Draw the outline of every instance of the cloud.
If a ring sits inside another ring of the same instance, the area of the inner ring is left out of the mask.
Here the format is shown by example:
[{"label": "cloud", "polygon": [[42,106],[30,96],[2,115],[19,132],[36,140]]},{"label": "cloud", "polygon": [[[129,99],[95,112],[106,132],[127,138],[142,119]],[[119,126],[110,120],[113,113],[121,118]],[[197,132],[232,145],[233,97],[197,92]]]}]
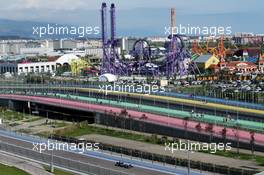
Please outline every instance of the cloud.
[{"label": "cloud", "polygon": [[[107,2],[109,7],[112,2],[116,3],[117,11],[117,20],[118,30],[133,34],[133,31],[143,31],[146,33],[150,33],[154,31],[157,33],[162,33],[163,26],[169,24],[169,10],[172,6],[176,8],[176,14],[177,22],[193,24],[212,24],[217,23],[224,25],[244,26],[246,30],[254,30],[258,31],[263,28],[263,24],[258,22],[264,17],[262,10],[264,3],[262,0],[255,0],[250,2],[250,8],[248,3],[244,3],[240,0],[204,0],[200,1],[196,0],[190,0],[186,1],[180,0],[1,0],[0,13],[0,18],[28,21],[39,21],[63,24],[75,24],[96,25],[100,25],[100,14],[99,12],[102,2]],[[259,20],[251,20],[253,19],[261,19]]]},{"label": "cloud", "polygon": [[[72,10],[81,8],[86,5],[87,5],[89,1],[81,0],[12,0],[10,1],[5,1],[4,3],[0,8],[4,10],[4,9],[11,10],[19,10],[26,9],[28,10],[33,9],[37,9],[64,10]],[[97,1],[92,0],[91,1],[91,6],[93,6],[98,3],[95,2]],[[2,1],[4,0],[0,0]]]},{"label": "cloud", "polygon": [[[38,9],[54,9],[58,10],[58,9],[62,10],[87,9],[99,9],[102,2],[112,3],[112,2],[117,4],[118,8],[122,9],[145,8],[166,8],[175,7],[180,9],[184,9],[187,12],[191,10],[201,12],[201,11],[205,12],[212,11],[216,12],[237,11],[244,10],[248,9],[248,3],[241,3],[241,0],[220,0],[222,1],[214,0],[205,0],[201,1],[195,0],[190,0],[186,1],[180,0],[135,0],[131,1],[127,0],[12,0],[4,1],[6,0],[2,0],[0,9],[7,9],[11,10],[22,9],[31,9],[29,8]],[[262,0],[255,0],[250,2],[250,10],[257,10],[255,9],[261,10],[261,7],[263,4]]]}]

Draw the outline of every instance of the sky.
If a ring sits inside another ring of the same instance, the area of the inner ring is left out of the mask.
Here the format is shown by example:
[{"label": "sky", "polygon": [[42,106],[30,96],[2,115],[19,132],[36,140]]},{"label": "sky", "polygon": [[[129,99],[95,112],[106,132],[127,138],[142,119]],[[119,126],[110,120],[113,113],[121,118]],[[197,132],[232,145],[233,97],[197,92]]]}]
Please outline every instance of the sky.
[{"label": "sky", "polygon": [[264,14],[263,12],[264,0],[178,0],[107,0],[103,1],[99,0],[7,0],[0,0],[0,19],[9,19],[23,21],[32,21],[53,23],[74,25],[95,26],[100,26],[100,8],[102,2],[106,2],[110,7],[110,3],[115,3],[117,10],[117,32],[119,36],[126,35],[138,35],[142,36],[147,35],[164,35],[164,27],[170,25],[170,8],[175,7],[176,9],[176,24],[195,26],[221,26],[225,27],[230,26],[232,27],[232,33],[239,32],[246,32],[263,33],[264,23],[263,24]]}]

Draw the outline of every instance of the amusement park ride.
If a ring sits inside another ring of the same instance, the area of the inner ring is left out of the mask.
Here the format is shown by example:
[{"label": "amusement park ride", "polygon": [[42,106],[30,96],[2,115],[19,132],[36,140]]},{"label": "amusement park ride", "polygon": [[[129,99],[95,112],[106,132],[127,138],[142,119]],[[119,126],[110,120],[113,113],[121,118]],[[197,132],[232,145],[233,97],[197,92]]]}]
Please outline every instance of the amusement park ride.
[{"label": "amusement park ride", "polygon": [[101,68],[101,74],[108,73],[110,73],[116,75],[124,75],[128,74],[127,64],[126,66],[121,60],[117,51],[117,44],[116,35],[115,6],[114,4],[111,4],[110,16],[111,18],[111,38],[112,39],[108,40],[107,31],[107,9],[106,2],[102,4],[101,12],[102,32],[103,53],[103,58]]},{"label": "amusement park ride", "polygon": [[201,46],[198,42],[194,41],[192,49],[192,53],[195,54],[201,55],[203,54],[207,54],[209,53],[219,58],[225,57],[226,56],[226,52],[227,50],[224,45],[224,37],[222,36],[219,43],[218,43],[216,47],[212,46],[211,47],[209,46],[210,42],[213,39],[208,39],[205,46]]},{"label": "amusement park ride", "polygon": [[102,33],[103,53],[103,58],[100,70],[100,73],[103,74],[108,73],[120,76],[126,76],[138,74],[142,75],[159,76],[165,76],[169,78],[177,75],[182,76],[195,73],[198,69],[195,65],[191,60],[191,55],[184,45],[184,43],[179,35],[170,35],[169,38],[170,39],[169,48],[165,58],[162,62],[158,64],[154,64],[151,59],[151,55],[150,46],[147,40],[141,39],[136,41],[133,48],[133,60],[122,60],[119,55],[117,51],[116,26],[115,5],[111,3],[110,13],[111,33],[111,37],[112,38],[108,39],[107,32],[107,4],[103,2],[101,10]]},{"label": "amusement park ride", "polygon": [[158,66],[156,64],[152,63],[151,56],[151,49],[150,45],[148,41],[144,39],[139,39],[134,43],[133,48],[132,54],[135,59],[132,64],[131,66],[132,68],[132,72],[137,72],[135,73],[141,74],[148,73],[153,75],[157,75],[159,74],[158,70]]}]

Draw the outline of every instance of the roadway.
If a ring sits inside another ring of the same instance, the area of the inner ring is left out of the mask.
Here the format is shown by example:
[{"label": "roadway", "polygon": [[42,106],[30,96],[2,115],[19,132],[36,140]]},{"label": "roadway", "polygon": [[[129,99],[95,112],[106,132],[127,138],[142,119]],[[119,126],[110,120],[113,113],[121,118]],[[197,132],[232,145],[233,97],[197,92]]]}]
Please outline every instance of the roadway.
[{"label": "roadway", "polygon": [[[112,113],[120,114],[123,108],[109,106],[105,105],[86,103],[85,102],[69,100],[65,99],[53,98],[34,96],[18,95],[4,94],[0,94],[0,99],[9,99],[21,101],[28,101],[37,103],[50,105],[67,108],[74,109],[104,113]],[[197,124],[200,123],[201,127],[200,133],[211,134],[205,131],[205,129],[208,125],[205,123],[201,123],[197,121],[193,121],[189,120],[187,126],[183,126],[186,120],[179,118],[174,118],[163,115],[160,115],[132,110],[127,110],[128,115],[132,118],[138,120],[142,120],[143,115],[147,116],[143,120],[148,122],[152,122],[161,125],[189,130],[191,131],[198,132],[196,128]],[[238,136],[240,141],[244,141],[249,143],[251,139],[251,135],[250,131],[240,129],[226,128],[226,137],[235,141]],[[255,136],[255,143],[260,145],[264,145],[264,134],[260,133],[255,133],[254,138]],[[215,136],[222,137],[221,133],[225,127],[216,125],[213,128],[213,133]]]},{"label": "roadway", "polygon": [[[192,99],[187,97],[186,95],[184,96],[175,95],[175,93],[167,92],[163,94],[162,93],[156,94],[150,94],[143,96],[143,94],[141,93],[134,93],[121,91],[112,90],[111,92],[110,89],[107,93],[110,95],[120,95],[133,97],[138,98],[143,98],[153,100],[157,100],[173,103],[199,107],[207,109],[215,109],[223,111],[231,111],[236,113],[253,115],[263,118],[264,114],[264,109],[263,111],[264,106],[259,104],[249,105],[241,105],[245,103],[241,102],[234,103],[236,102],[234,102],[226,104],[223,104],[223,102],[216,99],[211,99],[205,98],[210,101],[208,101],[205,103],[202,98]],[[0,86],[0,88],[7,90],[15,89],[29,90],[31,89],[35,90],[40,89],[47,92],[52,90],[71,91],[76,91],[88,93],[96,93],[105,94],[106,92],[102,90],[97,87],[95,88],[90,88],[70,86],[63,86],[31,85],[25,85],[21,86]],[[257,109],[252,108],[256,105]],[[243,107],[246,106],[248,107]]]},{"label": "roadway", "polygon": [[[54,90],[47,89],[43,90],[39,89],[29,89],[24,91],[21,89],[13,91],[14,93],[19,94],[39,95],[44,96],[54,96],[54,94],[63,98],[69,98],[69,96],[77,99],[86,101],[94,103],[99,103],[116,106],[127,108],[130,108],[151,113],[164,115],[165,112],[169,117],[187,118],[191,117],[191,120],[194,120],[209,123],[216,123],[219,125],[236,128],[238,124],[240,126],[238,127],[248,130],[259,132],[264,132],[264,117],[259,115],[254,114],[242,113],[227,110],[225,111],[218,110],[215,108],[209,108],[199,107],[195,105],[188,105],[184,104],[172,103],[167,101],[156,99],[146,99],[150,95],[143,95],[139,97],[133,97],[129,95],[128,96],[113,94],[103,95],[105,94],[94,92],[85,92]],[[190,111],[194,111],[195,112],[190,116]],[[228,116],[229,120],[225,120]],[[99,99],[96,102],[95,99]],[[5,94],[9,92],[4,92]],[[139,106],[141,107],[134,107]]]},{"label": "roadway", "polygon": [[[69,95],[56,93],[56,98],[72,99],[74,100],[85,101],[89,103],[93,103],[106,105],[110,105],[116,107],[121,107],[125,109],[133,109],[138,111],[142,111],[150,113],[163,115],[166,114],[167,116],[179,118],[190,118],[190,120],[194,120],[209,123],[231,127],[235,128],[238,124],[242,129],[251,130],[253,130],[257,132],[263,132],[264,126],[262,122],[251,121],[240,119],[235,119],[237,120],[231,119],[233,120],[229,119],[225,122],[226,118],[221,116],[215,115],[211,115],[203,113],[202,117],[200,112],[200,114],[196,112],[192,114],[189,112],[181,110],[177,110],[173,108],[167,108],[163,106],[155,105],[138,104],[134,102],[119,101],[118,99],[114,99],[112,100],[111,98],[105,99],[99,98],[74,95]],[[54,93],[49,93],[44,96],[49,96],[54,97],[55,95]]]},{"label": "roadway", "polygon": [[[62,151],[54,150],[53,153],[54,164],[59,164],[63,160],[55,161],[61,157],[83,163],[89,163],[94,165],[103,167],[107,169],[115,170],[116,175],[118,174],[137,175],[166,175],[170,174],[179,175],[185,175],[187,172],[186,168],[182,168],[178,167],[176,168],[173,166],[164,166],[159,163],[153,163],[149,161],[142,160],[136,159],[132,159],[125,156],[121,157],[117,155],[112,155],[108,153],[104,152],[96,151],[86,151],[82,154],[70,150],[66,151]],[[33,143],[47,143],[47,140],[43,138],[39,138],[34,136],[24,135],[13,133],[8,131],[0,130],[0,141],[1,149],[4,147],[1,143],[12,145],[20,145],[16,148],[23,148],[31,150],[31,154],[36,154],[39,152],[33,151]],[[127,169],[114,166],[115,162],[120,160],[122,161],[133,164],[134,167],[130,169]],[[50,155],[52,151],[44,151],[42,157],[45,157],[45,154]],[[191,170],[191,175],[202,175],[202,174]],[[49,161],[51,160],[51,156],[44,158]],[[22,154],[26,151],[20,151]],[[79,164],[76,165],[76,169]],[[27,154],[24,155],[26,158]]]}]

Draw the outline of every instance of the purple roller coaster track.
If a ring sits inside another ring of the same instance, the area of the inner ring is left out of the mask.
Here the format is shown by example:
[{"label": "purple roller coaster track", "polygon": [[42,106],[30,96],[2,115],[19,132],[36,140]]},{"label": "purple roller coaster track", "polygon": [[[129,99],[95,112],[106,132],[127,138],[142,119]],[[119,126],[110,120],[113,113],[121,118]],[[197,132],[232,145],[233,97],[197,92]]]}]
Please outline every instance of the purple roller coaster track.
[{"label": "purple roller coaster track", "polygon": [[111,38],[112,39],[108,40],[107,31],[107,7],[106,3],[103,3],[102,6],[101,11],[102,31],[103,54],[102,64],[101,67],[101,71],[100,69],[101,74],[108,73],[114,74],[117,75],[127,75],[128,73],[128,69],[127,69],[125,64],[123,63],[119,57],[119,55],[117,52],[117,41],[115,37],[116,35],[116,31],[115,12],[115,5],[111,3],[110,17],[111,15]]},{"label": "purple roller coaster track", "polygon": [[169,78],[178,75],[183,76],[191,73],[195,73],[195,68],[194,63],[191,62],[191,54],[187,50],[180,36],[178,35],[169,36],[170,40],[170,45],[166,57],[162,63],[158,65],[151,63],[151,53],[149,43],[145,40],[140,39],[135,43],[133,51],[134,57],[136,58],[133,62],[127,61],[121,59],[117,50],[116,28],[116,24],[115,5],[111,4],[110,12],[111,32],[111,37],[112,38],[108,39],[107,30],[107,7],[106,3],[102,3],[101,12],[102,35],[103,51],[103,57],[100,70],[100,74],[110,73],[116,75],[122,76],[126,76],[136,74],[140,74],[156,76],[166,76]]}]

